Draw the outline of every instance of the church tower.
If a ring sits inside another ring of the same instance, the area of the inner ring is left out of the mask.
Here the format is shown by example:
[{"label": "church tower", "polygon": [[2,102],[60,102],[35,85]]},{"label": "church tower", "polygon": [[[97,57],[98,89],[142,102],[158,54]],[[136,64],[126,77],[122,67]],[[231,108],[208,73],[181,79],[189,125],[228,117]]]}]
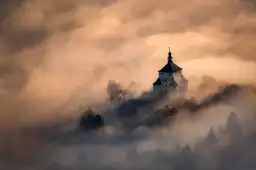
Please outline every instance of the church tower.
[{"label": "church tower", "polygon": [[175,91],[181,93],[186,93],[188,85],[188,83],[187,79],[183,76],[182,72],[182,68],[176,65],[173,61],[172,53],[171,52],[169,48],[167,64],[161,69],[158,72],[158,78],[153,84],[153,92],[156,93],[163,93],[167,94]]}]

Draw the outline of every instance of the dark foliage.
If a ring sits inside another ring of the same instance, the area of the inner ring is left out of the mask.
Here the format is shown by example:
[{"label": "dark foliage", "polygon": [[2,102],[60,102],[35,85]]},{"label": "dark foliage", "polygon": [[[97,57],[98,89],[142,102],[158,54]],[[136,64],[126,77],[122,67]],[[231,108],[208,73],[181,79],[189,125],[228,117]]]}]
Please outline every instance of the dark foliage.
[{"label": "dark foliage", "polygon": [[122,104],[119,108],[118,116],[122,117],[126,117],[135,116],[137,115],[137,109],[136,105],[133,105],[133,103],[129,102]]},{"label": "dark foliage", "polygon": [[93,111],[90,109],[88,109],[81,117],[80,119],[79,126],[81,130],[96,130],[100,128],[104,125],[104,120],[102,116],[98,114],[97,114]]},{"label": "dark foliage", "polygon": [[201,102],[199,103],[193,98],[190,100],[185,101],[184,105],[181,107],[186,108],[192,112],[195,112],[213,105],[216,105],[222,102],[226,102],[231,100],[230,99],[243,90],[243,87],[242,87],[238,85],[227,85],[226,87],[220,88],[218,92],[211,95],[205,99]]},{"label": "dark foliage", "polygon": [[171,109],[167,106],[163,109],[159,109],[155,111],[152,115],[150,115],[145,119],[136,123],[136,124],[129,128],[128,131],[131,131],[136,129],[141,126],[150,127],[159,127],[159,126],[168,124],[171,121],[169,120],[178,113],[178,110],[175,108],[171,108]]},{"label": "dark foliage", "polygon": [[116,83],[116,82],[112,80],[110,81],[109,82],[107,88],[108,96],[109,94],[109,99],[112,104],[118,104],[128,99],[130,94],[129,94],[128,90],[123,88],[121,85],[121,84]]}]

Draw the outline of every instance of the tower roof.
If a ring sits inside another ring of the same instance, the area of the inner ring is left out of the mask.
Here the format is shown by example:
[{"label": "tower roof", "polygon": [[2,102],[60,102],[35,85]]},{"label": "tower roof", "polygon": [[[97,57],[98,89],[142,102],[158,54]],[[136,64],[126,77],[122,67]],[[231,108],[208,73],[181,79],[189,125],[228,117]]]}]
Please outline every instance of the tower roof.
[{"label": "tower roof", "polygon": [[181,68],[174,63],[173,62],[172,58],[173,60],[172,54],[170,50],[170,49],[169,47],[168,57],[168,61],[166,65],[160,70],[157,72],[161,72],[174,73],[179,71],[183,69]]},{"label": "tower roof", "polygon": [[153,84],[154,85],[161,85],[161,82],[159,77]]},{"label": "tower roof", "polygon": [[[153,84],[154,86],[157,85],[162,85],[160,78],[158,78]],[[177,82],[174,80],[168,85],[170,86],[174,86],[174,87],[178,86]]]},{"label": "tower roof", "polygon": [[183,69],[181,68],[175,64],[173,63],[169,63],[167,64],[160,70],[157,72],[175,73],[178,72]]}]

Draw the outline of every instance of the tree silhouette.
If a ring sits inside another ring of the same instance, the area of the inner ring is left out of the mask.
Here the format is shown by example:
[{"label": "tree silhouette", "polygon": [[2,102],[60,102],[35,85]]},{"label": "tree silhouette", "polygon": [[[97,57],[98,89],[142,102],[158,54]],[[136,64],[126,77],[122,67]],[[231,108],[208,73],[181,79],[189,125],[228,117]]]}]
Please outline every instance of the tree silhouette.
[{"label": "tree silhouette", "polygon": [[210,146],[215,146],[218,142],[218,140],[214,131],[212,127],[211,126],[210,130],[207,135],[205,139],[204,140],[205,145]]},{"label": "tree silhouette", "polygon": [[185,147],[181,149],[181,153],[184,154],[191,154],[192,150],[191,152],[191,149],[189,145],[186,145]]},{"label": "tree silhouette", "polygon": [[85,130],[94,130],[98,129],[104,125],[104,120],[102,116],[98,114],[97,114],[90,108],[81,116],[79,124],[80,129]]},{"label": "tree silhouette", "polygon": [[109,99],[112,104],[118,104],[128,99],[130,94],[129,93],[127,89],[122,88],[122,86],[114,81],[112,80],[110,81],[109,82],[107,88],[108,96],[109,94]]},{"label": "tree silhouette", "polygon": [[60,170],[61,169],[60,164],[54,161],[53,161],[51,165],[49,166],[48,170]]},{"label": "tree silhouette", "polygon": [[229,116],[227,121],[226,132],[230,137],[230,140],[233,141],[238,141],[242,139],[243,138],[243,134],[240,126],[239,120],[234,112],[232,112]]},{"label": "tree silhouette", "polygon": [[212,127],[211,127],[208,133],[204,139],[200,142],[197,143],[195,147],[195,149],[197,152],[201,152],[212,151],[210,150],[215,149],[218,143],[218,140],[216,135],[215,132]]},{"label": "tree silhouette", "polygon": [[186,145],[186,146],[182,148],[174,158],[173,163],[172,161],[173,169],[176,170],[195,170],[196,168],[196,154],[194,153],[193,152],[189,145]]}]

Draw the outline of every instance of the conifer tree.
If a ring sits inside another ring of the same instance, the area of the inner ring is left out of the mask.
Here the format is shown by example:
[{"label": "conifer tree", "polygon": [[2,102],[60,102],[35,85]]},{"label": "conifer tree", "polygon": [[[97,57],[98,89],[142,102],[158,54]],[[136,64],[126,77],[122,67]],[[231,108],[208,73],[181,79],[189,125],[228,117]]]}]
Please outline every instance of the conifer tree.
[{"label": "conifer tree", "polygon": [[227,122],[226,131],[229,136],[230,136],[230,140],[233,141],[237,141],[242,139],[243,138],[243,134],[240,126],[239,120],[235,113],[233,111],[229,116]]},{"label": "conifer tree", "polygon": [[205,139],[204,138],[204,143],[208,146],[213,146],[217,144],[218,142],[217,136],[216,136],[215,132],[212,127],[211,127]]}]

